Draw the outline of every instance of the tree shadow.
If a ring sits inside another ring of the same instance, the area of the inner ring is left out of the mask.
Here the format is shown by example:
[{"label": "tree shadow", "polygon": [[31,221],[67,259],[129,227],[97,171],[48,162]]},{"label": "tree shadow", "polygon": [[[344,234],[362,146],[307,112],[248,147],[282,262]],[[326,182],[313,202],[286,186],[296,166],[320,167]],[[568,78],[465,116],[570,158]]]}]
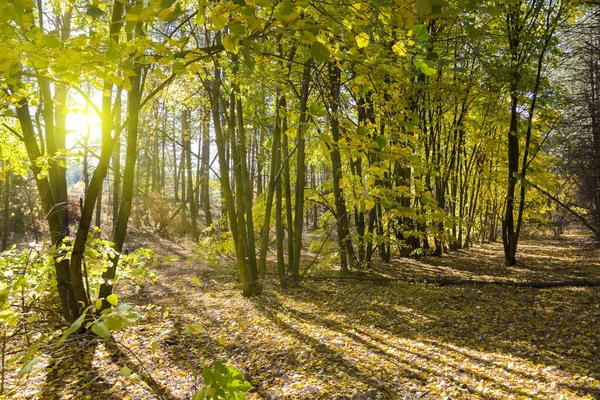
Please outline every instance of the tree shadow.
[{"label": "tree shadow", "polygon": [[152,376],[150,371],[148,371],[140,365],[140,360],[132,356],[130,352],[124,349],[123,347],[113,340],[106,341],[106,347],[111,357],[111,361],[120,366],[130,366],[139,375],[141,380],[150,388],[153,394],[157,399],[166,400],[176,400],[177,398],[170,393],[169,389],[155,380]]},{"label": "tree shadow", "polygon": [[110,400],[120,399],[111,393],[112,385],[103,378],[101,372],[92,364],[98,344],[98,339],[89,333],[70,337],[60,347],[55,347],[50,356],[50,361],[46,368],[46,378],[40,389],[39,399],[59,399],[68,394],[75,398],[85,398],[85,396]]},{"label": "tree shadow", "polygon": [[[595,289],[560,288],[547,290],[491,286],[438,287],[433,285],[380,282],[327,281],[307,283],[285,290],[279,288],[274,277],[267,282],[265,295],[245,300],[222,268],[210,268],[191,262],[161,269],[163,279],[136,298],[138,303],[149,301],[170,306],[174,332],[160,340],[164,354],[182,369],[197,369],[201,359],[226,360],[240,369],[255,388],[255,393],[266,398],[315,398],[332,395],[351,399],[353,389],[357,398],[375,398],[379,394],[388,398],[402,398],[426,388],[436,387],[424,399],[453,393],[443,388],[453,387],[455,398],[553,397],[566,395],[567,390],[582,395],[600,395],[600,390],[576,379],[578,374],[600,378],[596,363],[600,358],[600,338],[592,332],[599,316],[600,293]],[[193,337],[178,334],[190,323],[199,323],[206,329]],[[252,327],[243,327],[240,321],[247,321]],[[477,266],[458,267],[477,271]],[[198,277],[204,284],[193,283]],[[493,391],[486,393],[485,385]]]},{"label": "tree shadow", "polygon": [[517,267],[504,267],[503,251],[500,243],[490,243],[482,245],[474,246],[468,250],[460,250],[437,257],[424,257],[416,259],[408,258],[395,258],[392,264],[375,264],[374,271],[389,276],[398,276],[416,280],[443,278],[447,279],[500,280],[537,281],[554,281],[584,279],[600,281],[600,272],[599,251],[585,248],[582,244],[553,240],[547,240],[541,245],[539,241],[531,240],[523,240],[519,246]]},{"label": "tree shadow", "polygon": [[[322,354],[327,353],[331,354],[331,347],[325,343],[314,339],[309,334],[292,327],[291,323],[284,322],[277,314],[283,312],[295,319],[317,327],[323,327],[347,337],[361,347],[380,358],[385,359],[396,366],[395,373],[409,379],[425,384],[434,377],[439,378],[444,375],[428,366],[437,365],[442,369],[455,367],[460,361],[453,363],[447,362],[448,358],[456,358],[455,354],[461,351],[445,345],[444,358],[436,357],[443,353],[436,348],[436,352],[418,351],[408,346],[401,346],[393,352],[389,351],[390,343],[374,335],[371,331],[363,329],[350,322],[341,322],[321,317],[314,313],[299,311],[274,300],[266,302],[256,299],[254,304],[283,330],[313,347]],[[468,375],[474,379],[484,379],[507,395],[530,396],[528,392],[504,383],[483,371],[474,370],[467,365],[463,365],[460,372]],[[499,363],[493,363],[464,353],[467,357],[475,359],[480,363],[486,365],[493,365],[526,379],[539,380],[540,377],[510,368]],[[372,383],[372,378],[364,380],[364,375],[351,363],[354,369],[353,378],[363,377],[363,382]],[[467,388],[469,393],[485,396],[483,391],[474,386]],[[447,374],[447,379],[458,385],[465,384],[456,377]],[[411,360],[400,357],[398,353],[413,355]],[[395,399],[403,392],[397,390],[392,393]],[[416,338],[405,331],[403,335],[405,339],[411,335],[414,341]],[[388,387],[384,387],[388,393],[394,389]],[[336,354],[336,359],[344,357],[340,354]],[[444,345],[435,345],[439,348],[444,348]],[[376,390],[383,390],[380,385]]]},{"label": "tree shadow", "polygon": [[[531,364],[559,369],[574,376],[591,373],[593,378],[600,379],[600,372],[596,367],[599,359],[600,338],[592,334],[594,321],[600,320],[600,312],[582,313],[568,312],[569,304],[580,304],[583,300],[581,291],[565,289],[546,291],[531,289],[501,288],[506,292],[502,297],[496,288],[440,288],[430,285],[387,284],[387,289],[382,290],[383,285],[348,283],[342,284],[329,282],[326,290],[304,287],[288,297],[291,303],[309,303],[319,313],[300,313],[288,304],[284,312],[315,326],[324,326],[346,336],[377,353],[385,346],[389,348],[394,337],[430,344],[436,351],[414,354],[428,363],[439,366],[445,362],[436,361],[435,357],[454,358],[453,366],[465,374],[470,374],[490,382],[499,390],[506,394],[531,395],[499,381],[489,374],[481,371],[469,371],[469,364],[478,364],[486,369],[503,370],[500,374],[515,375],[533,389],[540,381],[551,385],[555,378],[549,373],[529,374],[521,360],[529,360]],[[584,394],[600,395],[600,390],[583,385],[571,384],[562,382],[563,386]],[[336,313],[342,316],[343,324],[318,316]],[[598,302],[598,292],[589,291],[590,310]],[[397,350],[404,353],[413,351],[408,346],[397,346]],[[348,305],[347,297],[361,299]],[[409,296],[396,296],[403,291],[410,292]],[[586,335],[582,334],[581,327],[589,327]],[[371,338],[369,343],[355,333]],[[378,348],[373,349],[373,342],[379,342]],[[496,356],[503,361],[493,361]],[[474,387],[469,392],[478,392]],[[512,368],[513,363],[519,367]]]},{"label": "tree shadow", "polygon": [[[73,335],[51,352],[49,362],[45,369],[46,373],[45,380],[40,389],[39,399],[78,398],[102,399],[115,400],[122,399],[115,391],[113,384],[106,380],[106,372],[100,370],[98,366],[94,366],[94,361],[97,356],[96,352],[100,343],[104,343],[109,356],[112,362],[119,366],[130,366],[133,371],[139,369],[139,360],[135,359],[125,351],[112,339],[103,341],[91,333],[86,333],[78,335]],[[142,369],[136,372],[151,391],[155,398],[167,400],[177,399],[169,393],[168,389],[161,385]]]}]

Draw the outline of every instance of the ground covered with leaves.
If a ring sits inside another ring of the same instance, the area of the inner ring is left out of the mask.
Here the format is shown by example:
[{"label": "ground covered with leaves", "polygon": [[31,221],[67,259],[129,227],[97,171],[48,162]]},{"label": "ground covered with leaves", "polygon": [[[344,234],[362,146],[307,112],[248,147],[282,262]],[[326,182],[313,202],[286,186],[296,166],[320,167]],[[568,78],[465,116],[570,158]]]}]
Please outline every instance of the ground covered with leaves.
[{"label": "ground covered with leaves", "polygon": [[[446,399],[596,399],[600,397],[600,287],[563,287],[543,289],[481,283],[492,281],[512,282],[585,280],[600,281],[600,252],[576,237],[563,240],[523,241],[519,266],[512,268],[503,267],[501,245],[490,244],[440,257],[396,260],[392,265],[381,265],[355,279],[307,279],[298,286],[284,290],[271,280],[262,297],[242,298],[231,263],[225,262],[219,267],[208,266],[197,260],[187,260],[188,249],[166,241],[149,243],[165,255],[179,255],[181,260],[161,263],[155,269],[159,281],[145,285],[140,292],[121,293],[121,301],[136,305],[144,320],[109,342],[87,336],[72,336],[62,346],[46,352],[27,383],[19,390],[18,398],[145,399],[149,398],[180,399],[190,396],[202,385],[201,366],[221,359],[241,370],[254,387],[248,398],[283,399]],[[420,281],[434,278],[472,280],[472,284],[441,286]],[[141,381],[118,375],[124,366],[139,374]]]}]

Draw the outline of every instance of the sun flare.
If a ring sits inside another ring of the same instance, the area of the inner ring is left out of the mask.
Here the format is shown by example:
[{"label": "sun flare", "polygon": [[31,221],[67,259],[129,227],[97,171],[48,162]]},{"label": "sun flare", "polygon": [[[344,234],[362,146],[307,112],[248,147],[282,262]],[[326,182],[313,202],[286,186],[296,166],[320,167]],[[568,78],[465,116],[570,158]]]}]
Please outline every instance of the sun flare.
[{"label": "sun flare", "polygon": [[68,147],[72,149],[81,149],[86,143],[91,146],[98,144],[101,139],[101,119],[91,107],[86,107],[86,103],[83,99],[77,98],[70,106],[66,118],[66,125],[68,133],[67,140]]}]

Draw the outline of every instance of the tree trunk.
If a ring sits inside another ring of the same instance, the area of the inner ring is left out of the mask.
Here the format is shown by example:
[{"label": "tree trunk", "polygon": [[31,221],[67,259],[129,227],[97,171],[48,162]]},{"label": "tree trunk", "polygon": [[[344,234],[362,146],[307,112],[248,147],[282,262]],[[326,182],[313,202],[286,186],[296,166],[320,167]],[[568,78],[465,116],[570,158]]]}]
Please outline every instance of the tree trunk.
[{"label": "tree trunk", "polygon": [[8,250],[9,223],[10,213],[10,174],[11,176],[10,170],[7,170],[5,177],[4,203],[3,204],[3,219],[2,242],[2,252]]},{"label": "tree trunk", "polygon": [[[276,95],[275,127],[273,131],[269,180],[266,199],[264,220],[261,232],[261,242],[258,267],[259,271],[259,282],[258,291],[262,293],[266,270],[266,258],[269,244],[270,222],[273,203],[273,198],[276,190],[279,198],[281,197],[279,168],[281,159],[281,121],[280,112],[285,112],[285,98],[281,95],[278,89]],[[281,207],[276,207],[276,235],[281,235],[280,229],[278,224],[281,222]],[[286,287],[287,283],[285,271],[278,268],[280,284],[282,287]],[[279,254],[278,256],[278,267],[279,265]]]},{"label": "tree trunk", "polygon": [[182,111],[182,132],[184,141],[183,145],[185,152],[187,171],[187,184],[188,188],[187,193],[187,202],[189,203],[190,213],[191,235],[194,242],[198,242],[199,238],[197,227],[197,216],[196,205],[194,197],[194,193],[191,154],[191,135],[189,113],[189,109],[185,108]]},{"label": "tree trunk", "polygon": [[[142,89],[141,86],[141,77],[142,69],[141,65],[134,65],[135,76],[130,76],[131,88],[127,95],[127,131],[126,156],[123,177],[122,193],[119,210],[114,231],[113,230],[112,240],[117,255],[113,258],[112,263],[103,274],[104,283],[100,286],[100,298],[106,298],[112,293],[113,281],[116,275],[117,268],[126,235],[128,221],[131,212],[134,188],[135,170],[138,149],[137,145],[138,135],[139,115]],[[136,32],[141,35],[141,23],[136,24]]]},{"label": "tree trunk", "polygon": [[[240,232],[244,227],[238,225],[238,217],[236,211],[236,205],[230,184],[229,169],[228,161],[226,155],[226,140],[221,127],[220,104],[220,86],[221,72],[217,65],[215,65],[215,75],[211,83],[211,99],[213,122],[214,129],[219,161],[219,170],[221,177],[221,191],[223,196],[232,236],[236,249],[236,255],[238,270],[242,286],[242,291],[244,296],[251,296],[255,293],[250,272],[246,265],[246,251],[243,241],[240,241]],[[217,36],[217,42],[219,42],[219,36]],[[231,149],[233,154],[234,149]]]},{"label": "tree trunk", "polygon": [[300,258],[302,246],[303,220],[304,206],[304,194],[306,182],[306,158],[305,143],[306,145],[305,133],[307,126],[307,106],[309,94],[310,83],[312,62],[312,57],[304,65],[300,103],[300,114],[297,137],[298,137],[296,181],[295,218],[295,226],[293,230],[294,235],[293,246],[294,254],[292,258],[293,262],[291,269],[292,277],[295,283],[299,278],[299,274]]},{"label": "tree trunk", "polygon": [[333,141],[330,154],[332,167],[333,183],[333,187],[336,210],[338,239],[340,250],[341,271],[346,274],[349,270],[349,267],[354,268],[356,259],[350,235],[348,223],[348,215],[340,183],[343,171],[342,170],[341,156],[339,150],[338,143],[340,139],[339,122],[338,110],[340,101],[341,73],[336,63],[330,63],[329,67],[330,89],[329,87],[330,109],[330,117],[331,129]]},{"label": "tree trunk", "polygon": [[205,219],[205,223],[207,227],[212,225],[212,219],[210,201],[210,172],[208,163],[210,159],[210,111],[207,106],[203,109],[202,136],[203,134],[202,143],[202,155],[201,157],[203,161],[201,174],[202,176],[201,202],[203,206]]},{"label": "tree trunk", "polygon": [[[116,224],[119,209],[120,197],[121,173],[121,144],[120,135],[115,135],[115,146],[112,157],[113,181],[112,228],[114,232]],[[114,113],[115,127],[120,127],[121,123],[121,90],[117,90],[114,107]],[[108,114],[105,118],[109,118]]]},{"label": "tree trunk", "polygon": [[508,184],[505,209],[505,214],[502,223],[502,234],[505,257],[505,262],[507,266],[512,266],[516,265],[517,237],[514,222],[514,198],[517,181],[519,154],[519,146],[517,130],[518,118],[518,102],[516,92],[511,95],[511,114],[510,129],[508,141]]}]

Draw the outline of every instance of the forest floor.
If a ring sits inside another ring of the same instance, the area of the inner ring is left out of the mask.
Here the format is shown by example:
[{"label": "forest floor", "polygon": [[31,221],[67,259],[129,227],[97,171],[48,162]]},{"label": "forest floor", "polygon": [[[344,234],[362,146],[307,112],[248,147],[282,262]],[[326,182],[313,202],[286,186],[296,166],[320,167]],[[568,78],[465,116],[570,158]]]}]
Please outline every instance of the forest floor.
[{"label": "forest floor", "polygon": [[[563,287],[544,289],[478,283],[443,286],[418,282],[424,279],[452,279],[513,282],[585,280],[600,281],[600,251],[577,236],[562,239],[522,240],[518,267],[508,268],[503,265],[501,244],[488,244],[442,256],[397,260],[391,265],[378,266],[372,274],[414,281],[307,280],[297,287],[282,290],[272,278],[261,297],[243,298],[231,262],[215,268],[196,260],[187,260],[191,249],[165,240],[146,243],[164,255],[181,255],[181,261],[160,264],[154,269],[159,281],[146,284],[139,292],[121,293],[120,301],[135,304],[145,318],[118,338],[126,347],[93,339],[72,338],[46,357],[18,398],[65,399],[184,399],[202,385],[201,364],[223,359],[241,370],[254,387],[248,398],[281,399],[508,399],[600,399],[600,287]],[[126,365],[141,375],[145,383],[119,376],[119,369]],[[191,335],[180,334],[190,324],[200,325],[202,332]]]}]

